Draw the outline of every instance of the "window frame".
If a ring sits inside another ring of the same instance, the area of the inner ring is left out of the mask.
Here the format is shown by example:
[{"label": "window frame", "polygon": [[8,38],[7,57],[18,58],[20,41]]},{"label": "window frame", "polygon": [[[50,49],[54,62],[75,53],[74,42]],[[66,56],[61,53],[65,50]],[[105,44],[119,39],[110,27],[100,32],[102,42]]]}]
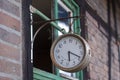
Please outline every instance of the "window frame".
[{"label": "window frame", "polygon": [[[62,0],[63,3],[72,11],[73,11],[73,16],[80,16],[80,7],[76,4],[74,0]],[[73,30],[75,31],[72,31],[76,34],[80,35],[81,30],[80,25],[80,20],[78,17],[78,19],[74,21],[73,26],[74,24],[74,29]],[[54,16],[55,14],[54,18],[57,19],[58,19],[58,13],[57,15],[58,11],[58,0],[54,0],[54,3],[55,7],[53,11],[54,11]],[[83,71],[82,70],[78,72],[76,72],[76,78],[81,79],[79,80],[83,80]],[[59,71],[56,67],[56,73],[59,77],[60,76]],[[55,34],[59,35],[58,34],[58,33],[55,29]],[[71,7],[71,5],[72,5],[72,6]],[[57,24],[57,21],[56,22]]]}]

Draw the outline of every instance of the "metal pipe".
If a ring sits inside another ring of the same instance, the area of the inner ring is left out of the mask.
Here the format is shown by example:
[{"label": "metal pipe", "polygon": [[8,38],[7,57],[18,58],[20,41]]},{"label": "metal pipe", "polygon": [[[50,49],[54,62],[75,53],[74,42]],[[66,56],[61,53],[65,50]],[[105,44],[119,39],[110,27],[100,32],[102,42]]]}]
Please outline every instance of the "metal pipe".
[{"label": "metal pipe", "polygon": [[[41,12],[37,9],[35,8],[31,5],[30,4],[30,9],[31,13],[33,13],[39,15],[42,19],[46,20],[50,20],[51,19],[46,16]],[[65,29],[60,27],[54,22],[50,22],[50,23],[54,28],[58,30],[64,34],[66,33]]]}]

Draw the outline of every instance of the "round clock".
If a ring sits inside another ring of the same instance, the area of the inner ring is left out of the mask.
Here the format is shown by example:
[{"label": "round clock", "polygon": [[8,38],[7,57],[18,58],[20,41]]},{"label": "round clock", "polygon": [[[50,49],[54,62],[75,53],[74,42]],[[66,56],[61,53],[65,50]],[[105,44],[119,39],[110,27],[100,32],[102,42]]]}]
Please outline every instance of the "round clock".
[{"label": "round clock", "polygon": [[69,33],[70,34],[65,34],[61,36],[57,39],[56,39],[52,45],[51,50],[51,59],[53,63],[54,63],[56,67],[60,68],[62,70],[70,72],[74,72],[85,68],[88,64],[90,59],[91,54],[90,53],[90,49],[88,43],[81,37],[75,34]]}]

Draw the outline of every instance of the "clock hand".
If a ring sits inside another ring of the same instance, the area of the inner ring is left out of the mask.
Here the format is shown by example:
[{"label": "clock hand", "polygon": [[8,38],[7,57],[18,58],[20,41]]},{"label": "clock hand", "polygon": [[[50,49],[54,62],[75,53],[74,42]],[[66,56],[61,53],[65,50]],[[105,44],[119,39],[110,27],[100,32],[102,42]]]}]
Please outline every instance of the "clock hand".
[{"label": "clock hand", "polygon": [[70,51],[68,51],[68,61],[70,61]]},{"label": "clock hand", "polygon": [[71,52],[72,51],[68,51],[69,53],[80,58],[80,56],[76,54]]}]

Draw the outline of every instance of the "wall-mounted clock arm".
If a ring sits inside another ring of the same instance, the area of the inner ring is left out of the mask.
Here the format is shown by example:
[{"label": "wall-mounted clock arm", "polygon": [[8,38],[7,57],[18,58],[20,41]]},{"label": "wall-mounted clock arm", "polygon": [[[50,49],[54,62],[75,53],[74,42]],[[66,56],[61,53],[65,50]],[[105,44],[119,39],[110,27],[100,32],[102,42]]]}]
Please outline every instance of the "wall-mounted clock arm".
[{"label": "wall-mounted clock arm", "polygon": [[37,9],[35,8],[31,5],[30,6],[30,12],[38,15],[44,19],[45,20],[47,21],[45,22],[49,22],[54,28],[58,30],[64,34],[66,33],[65,29],[64,29],[60,27],[54,22],[52,22],[57,20],[52,20],[46,16],[41,12]]}]

